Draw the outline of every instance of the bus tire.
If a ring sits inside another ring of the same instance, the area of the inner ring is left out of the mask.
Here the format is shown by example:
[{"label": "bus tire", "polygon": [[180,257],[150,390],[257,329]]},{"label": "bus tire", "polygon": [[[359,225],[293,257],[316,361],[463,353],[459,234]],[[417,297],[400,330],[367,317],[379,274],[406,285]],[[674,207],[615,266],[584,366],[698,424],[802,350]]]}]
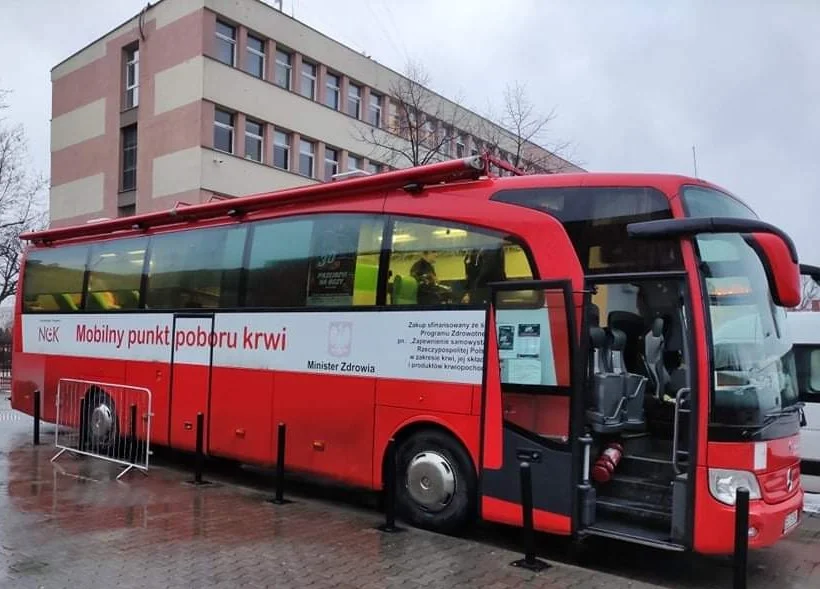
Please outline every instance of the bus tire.
[{"label": "bus tire", "polygon": [[461,444],[450,435],[436,430],[425,430],[416,433],[400,444],[397,453],[397,467],[396,502],[400,517],[417,527],[447,534],[459,531],[471,521],[475,512],[477,482],[474,468],[468,454]]},{"label": "bus tire", "polygon": [[85,418],[86,436],[86,442],[92,452],[110,455],[116,449],[119,432],[119,423],[114,400],[102,389],[94,386],[86,394],[86,414]]}]

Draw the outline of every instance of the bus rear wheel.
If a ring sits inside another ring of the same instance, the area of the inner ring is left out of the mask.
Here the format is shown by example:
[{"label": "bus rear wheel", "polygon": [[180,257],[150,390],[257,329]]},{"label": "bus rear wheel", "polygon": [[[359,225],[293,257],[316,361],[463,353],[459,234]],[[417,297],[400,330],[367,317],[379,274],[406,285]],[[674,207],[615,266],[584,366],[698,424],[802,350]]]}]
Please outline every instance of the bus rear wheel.
[{"label": "bus rear wheel", "polygon": [[115,405],[111,397],[102,390],[94,387],[86,394],[85,441],[91,452],[109,454],[114,451],[119,433],[119,425]]},{"label": "bus rear wheel", "polygon": [[397,454],[397,506],[403,519],[417,527],[444,533],[455,533],[471,522],[475,510],[476,496],[476,478],[472,463],[465,449],[452,436],[431,429],[413,435],[400,445]]}]

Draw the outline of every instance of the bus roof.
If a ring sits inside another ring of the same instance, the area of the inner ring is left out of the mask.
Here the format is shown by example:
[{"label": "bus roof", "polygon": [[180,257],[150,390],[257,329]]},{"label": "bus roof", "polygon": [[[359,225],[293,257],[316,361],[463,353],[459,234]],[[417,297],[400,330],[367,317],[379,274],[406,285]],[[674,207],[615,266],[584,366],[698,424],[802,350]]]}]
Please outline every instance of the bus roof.
[{"label": "bus roof", "polygon": [[[411,193],[421,193],[425,188],[448,183],[467,182],[483,179],[511,188],[540,187],[623,186],[656,186],[673,195],[681,184],[695,184],[726,192],[721,188],[699,179],[673,174],[641,173],[568,173],[537,175],[525,175],[508,163],[487,154],[376,174],[233,198],[113,219],[104,219],[83,224],[25,233],[20,238],[36,243],[49,244],[58,241],[99,236],[128,231],[137,231],[207,219],[236,218],[251,212],[279,206],[350,197],[375,191],[404,190]],[[492,165],[511,172],[518,177],[497,177],[491,174]]]}]

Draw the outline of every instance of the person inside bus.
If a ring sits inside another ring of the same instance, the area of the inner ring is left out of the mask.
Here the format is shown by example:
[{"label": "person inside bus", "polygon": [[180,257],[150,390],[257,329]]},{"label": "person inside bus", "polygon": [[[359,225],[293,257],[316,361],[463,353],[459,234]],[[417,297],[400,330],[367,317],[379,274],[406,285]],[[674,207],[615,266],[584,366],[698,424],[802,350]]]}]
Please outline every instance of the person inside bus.
[{"label": "person inside bus", "polygon": [[428,250],[422,251],[422,257],[413,264],[410,269],[410,275],[418,282],[418,304],[423,305],[433,305],[449,302],[450,296],[450,289],[446,286],[439,283],[434,264],[437,256],[436,252]]},{"label": "person inside bus", "polygon": [[480,304],[488,302],[490,295],[487,285],[493,282],[500,282],[506,279],[504,268],[504,256],[503,247],[470,251],[464,259],[466,282],[465,292],[462,298],[462,303],[468,303]]}]

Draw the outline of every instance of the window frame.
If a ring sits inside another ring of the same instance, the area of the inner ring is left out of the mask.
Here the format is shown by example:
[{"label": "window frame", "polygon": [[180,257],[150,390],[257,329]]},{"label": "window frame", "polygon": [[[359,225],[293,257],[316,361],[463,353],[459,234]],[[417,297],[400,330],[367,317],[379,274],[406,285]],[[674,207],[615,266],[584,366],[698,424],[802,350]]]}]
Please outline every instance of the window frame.
[{"label": "window frame", "polygon": [[[217,61],[231,67],[236,67],[237,55],[236,47],[237,45],[237,27],[217,18],[215,32],[215,36],[218,40],[226,43],[231,46],[231,63],[228,63],[222,60],[219,55],[219,51],[217,51]],[[232,37],[228,37],[224,34],[220,32],[219,26],[221,25],[232,30]]]},{"label": "window frame", "polygon": [[[261,69],[259,75],[249,70],[248,66],[250,60],[246,59],[245,69],[246,73],[263,80],[265,79],[266,67],[266,57],[265,53],[266,43],[265,39],[253,34],[248,33],[246,41],[246,58],[252,56],[261,60]],[[250,46],[251,39],[261,44],[261,50],[259,50]]]},{"label": "window frame", "polygon": [[[214,149],[221,152],[233,155],[236,150],[236,113],[216,106],[214,117]],[[216,127],[229,131],[231,140],[230,151],[223,150],[217,146],[216,135]],[[217,113],[219,112],[230,115],[230,125],[217,120]]]},{"label": "window frame", "polygon": [[[298,173],[304,177],[315,178],[316,166],[316,151],[317,143],[314,141],[300,137],[299,148],[299,160]],[[311,167],[310,173],[308,174],[303,173],[302,168],[302,156],[310,157]],[[310,153],[303,152],[303,146],[310,145]]]},{"label": "window frame", "polygon": [[371,91],[369,99],[368,112],[368,123],[378,128],[382,128],[382,111],[383,113],[382,105],[383,95]]},{"label": "window frame", "polygon": [[[364,158],[356,154],[348,153],[348,156],[346,164],[347,167],[347,171],[364,171],[364,165],[363,167]],[[352,164],[357,161],[359,165],[354,167]]]},{"label": "window frame", "polygon": [[[245,131],[244,135],[245,141],[245,154],[243,158],[261,163],[265,162],[264,138],[265,128],[265,124],[250,118],[246,118],[245,123]],[[258,143],[259,158],[249,157],[247,147],[249,138]],[[255,125],[259,126],[260,132],[258,135],[249,131],[248,125]]]},{"label": "window frame", "polygon": [[[331,181],[334,175],[338,174],[339,172],[340,163],[339,158],[341,150],[334,147],[326,146],[325,145],[324,170],[325,181]],[[332,174],[328,174],[328,165],[332,165],[334,170]],[[328,159],[328,153],[333,153],[335,157],[332,159]]]},{"label": "window frame", "polygon": [[[284,130],[275,129],[273,135],[273,158],[272,163],[273,167],[280,170],[289,171],[291,170],[292,133]],[[284,167],[277,165],[276,161],[278,148],[284,152],[285,157],[284,162],[285,166]],[[285,138],[285,143],[277,143],[277,141],[281,137]]]},{"label": "window frame", "polygon": [[[345,113],[354,118],[360,121],[362,112],[362,108],[363,86],[353,83],[351,80],[348,84],[347,100]],[[350,112],[352,104],[355,104],[355,114]]]},{"label": "window frame", "polygon": [[[336,111],[339,111],[341,107],[341,99],[342,77],[341,75],[331,72],[327,72],[325,86],[325,106],[326,106]],[[328,103],[330,96],[335,96],[335,105]],[[331,79],[336,79],[336,85],[331,84]]]},{"label": "window frame", "polygon": [[[317,93],[318,69],[318,65],[310,61],[303,59],[301,64],[300,79],[300,85],[299,92],[301,96],[312,101],[316,101]],[[310,88],[310,92],[308,96],[305,92],[305,84],[308,83]]]},{"label": "window frame", "polygon": [[[125,49],[125,76],[124,80],[125,94],[125,110],[131,109],[139,106],[139,58],[140,50],[138,44]],[[133,82],[129,84],[129,79],[133,74]]]},{"label": "window frame", "polygon": [[[274,85],[286,90],[292,90],[293,84],[293,53],[282,49],[277,48],[274,58],[275,60],[274,77],[273,81]],[[280,71],[286,71],[286,76],[285,85],[281,84],[279,78]],[[280,56],[287,56],[287,62],[280,60]]]},{"label": "window frame", "polygon": [[[120,192],[129,192],[137,189],[138,151],[138,128],[137,123],[121,128],[121,161],[120,184]],[[134,154],[133,162],[133,168],[126,168],[126,154],[127,150],[133,150]],[[132,171],[133,173],[133,182],[130,186],[126,184],[125,179],[126,173]],[[133,130],[134,141],[132,146],[126,145],[126,137]]]}]

